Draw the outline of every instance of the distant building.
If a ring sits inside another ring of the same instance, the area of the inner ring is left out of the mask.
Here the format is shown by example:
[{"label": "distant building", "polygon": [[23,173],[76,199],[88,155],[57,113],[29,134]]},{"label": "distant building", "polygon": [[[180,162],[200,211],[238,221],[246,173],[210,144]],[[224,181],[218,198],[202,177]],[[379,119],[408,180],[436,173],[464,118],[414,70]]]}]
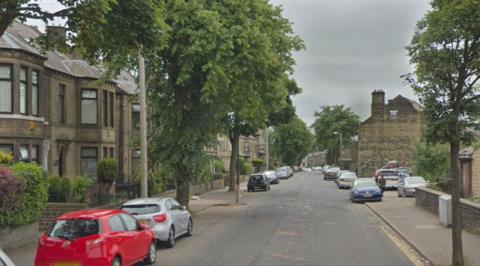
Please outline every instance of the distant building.
[{"label": "distant building", "polygon": [[387,162],[391,160],[397,160],[402,165],[411,166],[412,158],[415,146],[420,141],[421,135],[421,114],[423,107],[417,102],[399,95],[385,103],[385,93],[381,90],[376,90],[372,93],[371,116],[367,119],[359,126],[358,135],[358,170],[360,176],[371,176],[375,170],[382,166]]},{"label": "distant building", "polygon": [[319,152],[314,152],[309,154],[303,159],[302,164],[303,167],[310,167],[321,166],[325,164],[326,164],[327,152],[328,151],[323,151]]}]

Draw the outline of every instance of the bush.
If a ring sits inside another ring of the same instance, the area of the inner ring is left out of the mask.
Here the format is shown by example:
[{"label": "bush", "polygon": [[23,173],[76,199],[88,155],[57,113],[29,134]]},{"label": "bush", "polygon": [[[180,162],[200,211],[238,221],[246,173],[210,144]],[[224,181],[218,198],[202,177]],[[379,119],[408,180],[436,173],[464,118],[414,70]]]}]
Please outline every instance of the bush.
[{"label": "bush", "polygon": [[252,163],[246,160],[242,157],[240,157],[239,160],[240,170],[240,174],[243,175],[248,175],[252,173],[252,167],[253,169]]},{"label": "bush", "polygon": [[256,160],[252,160],[252,165],[259,171],[265,167],[265,161],[260,159],[254,159]]},{"label": "bush", "polygon": [[149,194],[152,195],[165,191],[167,184],[171,181],[168,172],[165,168],[161,167],[152,167],[154,168],[150,170],[148,174],[149,190]]},{"label": "bush", "polygon": [[13,161],[13,155],[10,153],[5,153],[0,151],[0,165],[11,165]]},{"label": "bush", "polygon": [[101,160],[100,160],[97,165],[97,176],[99,181],[103,183],[113,183],[117,176],[119,172],[119,167],[118,162],[114,159],[110,158],[106,158]]},{"label": "bush", "polygon": [[413,169],[416,174],[422,176],[428,180],[433,182],[440,178],[444,176],[448,176],[450,172],[450,161],[449,146],[446,144],[430,144],[423,141],[416,146],[413,157]]},{"label": "bush", "polygon": [[38,219],[42,214],[46,206],[48,198],[48,187],[47,174],[41,167],[36,164],[26,163],[16,163],[11,166],[11,170],[13,171],[14,175],[21,179],[24,184],[24,188],[17,201],[18,202],[14,208],[10,210],[0,210],[1,226],[17,226],[31,223],[38,220]]},{"label": "bush", "polygon": [[224,162],[221,160],[217,160],[219,159],[215,160],[214,165],[215,169],[215,173],[221,173],[225,172]]},{"label": "bush", "polygon": [[64,178],[57,176],[50,176],[52,177],[48,177],[48,192],[49,196],[48,201],[51,202],[66,202],[70,193],[71,187],[71,183],[69,179],[68,178]]},{"label": "bush", "polygon": [[82,203],[86,202],[90,193],[91,190],[94,184],[94,181],[89,177],[82,176],[78,176],[73,180],[72,185],[72,191],[75,198],[77,200]]},{"label": "bush", "polygon": [[[18,206],[20,202],[20,198],[24,191],[25,185],[24,181],[14,175],[12,170],[8,168],[4,167],[0,167],[0,213],[4,213],[9,212]],[[0,221],[0,225],[5,222],[1,219],[4,216],[0,216]]]}]

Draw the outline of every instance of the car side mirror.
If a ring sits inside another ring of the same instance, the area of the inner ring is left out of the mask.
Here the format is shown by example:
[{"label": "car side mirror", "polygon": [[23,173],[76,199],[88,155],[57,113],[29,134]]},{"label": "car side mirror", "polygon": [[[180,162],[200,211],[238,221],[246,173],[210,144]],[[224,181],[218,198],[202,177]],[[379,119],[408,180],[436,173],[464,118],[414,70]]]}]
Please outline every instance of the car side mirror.
[{"label": "car side mirror", "polygon": [[186,211],[187,209],[187,207],[183,205],[182,207],[181,205],[181,210]]},{"label": "car side mirror", "polygon": [[137,221],[137,231],[142,231],[148,228],[148,226],[140,223]]}]

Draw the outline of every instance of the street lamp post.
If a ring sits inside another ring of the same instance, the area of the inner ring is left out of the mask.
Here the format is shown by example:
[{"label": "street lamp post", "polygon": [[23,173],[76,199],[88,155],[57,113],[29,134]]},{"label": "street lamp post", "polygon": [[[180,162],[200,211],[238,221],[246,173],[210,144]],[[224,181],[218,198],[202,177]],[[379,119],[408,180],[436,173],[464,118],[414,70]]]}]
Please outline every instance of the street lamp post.
[{"label": "street lamp post", "polygon": [[343,157],[342,156],[343,142],[343,134],[340,132],[335,132],[332,134],[337,135],[339,135],[340,139],[339,154],[339,158]]}]

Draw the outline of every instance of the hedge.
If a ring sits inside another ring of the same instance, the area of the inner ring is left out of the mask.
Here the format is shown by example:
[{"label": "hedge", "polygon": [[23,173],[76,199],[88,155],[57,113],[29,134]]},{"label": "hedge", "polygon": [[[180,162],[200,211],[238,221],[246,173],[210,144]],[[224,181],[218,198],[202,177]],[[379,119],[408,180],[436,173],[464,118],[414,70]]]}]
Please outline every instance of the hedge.
[{"label": "hedge", "polygon": [[13,171],[14,175],[24,182],[24,186],[22,194],[18,199],[14,209],[8,209],[4,208],[0,209],[0,227],[8,226],[13,227],[31,223],[37,221],[42,214],[46,206],[48,198],[48,187],[47,174],[39,165],[31,163],[16,163],[9,167]]}]

